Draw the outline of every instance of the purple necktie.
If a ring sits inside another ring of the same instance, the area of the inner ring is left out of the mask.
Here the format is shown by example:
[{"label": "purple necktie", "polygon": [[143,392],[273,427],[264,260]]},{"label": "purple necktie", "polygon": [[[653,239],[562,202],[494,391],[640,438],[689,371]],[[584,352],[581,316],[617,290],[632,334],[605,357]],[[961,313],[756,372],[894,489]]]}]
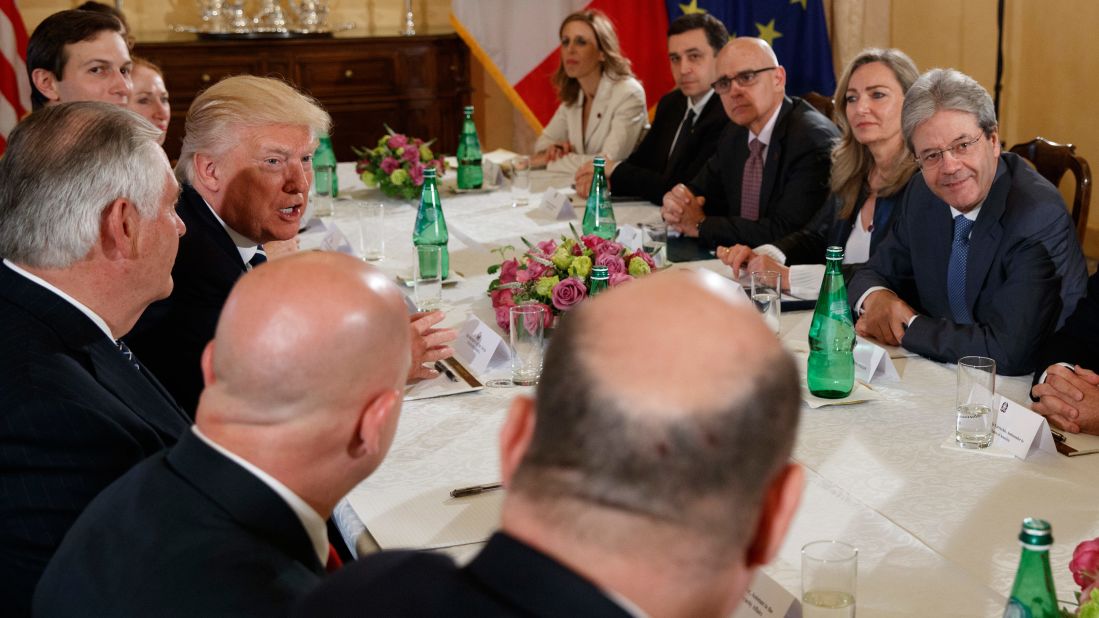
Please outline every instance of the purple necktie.
[{"label": "purple necktie", "polygon": [[762,154],[766,145],[756,139],[752,139],[749,144],[750,154],[744,168],[743,175],[740,216],[745,219],[754,221],[758,220],[760,208],[759,202],[763,173],[763,159]]}]

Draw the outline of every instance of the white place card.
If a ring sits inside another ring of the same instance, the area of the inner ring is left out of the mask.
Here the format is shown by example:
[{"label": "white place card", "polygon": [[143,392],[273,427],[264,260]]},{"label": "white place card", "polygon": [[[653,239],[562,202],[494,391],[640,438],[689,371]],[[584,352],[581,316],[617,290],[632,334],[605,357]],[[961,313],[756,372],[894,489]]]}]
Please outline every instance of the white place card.
[{"label": "white place card", "polygon": [[752,582],[746,591],[741,606],[733,613],[733,618],[752,618],[765,617],[800,618],[802,614],[800,601],[777,582],[761,570],[758,570]]},{"label": "white place card", "polygon": [[1020,459],[1025,459],[1036,450],[1040,450],[1052,453],[1058,452],[1047,419],[1022,405],[1002,396],[998,396],[996,425],[994,429],[993,445],[1007,450]]},{"label": "white place card", "polygon": [[623,225],[619,227],[618,235],[616,240],[625,247],[628,251],[633,252],[642,248],[642,241],[643,239],[640,227],[635,225]]},{"label": "white place card", "polygon": [[544,192],[540,208],[547,215],[556,220],[571,220],[576,218],[575,212],[569,198],[551,186]]},{"label": "white place card", "polygon": [[889,381],[895,381],[901,379],[889,353],[886,349],[859,336],[853,352],[855,367],[855,378],[863,382],[870,383],[876,378]]},{"label": "white place card", "polygon": [[349,241],[337,225],[330,225],[321,242],[320,250],[325,251],[329,251],[347,254],[354,254]]},{"label": "white place card", "polygon": [[475,374],[484,374],[490,365],[495,361],[506,360],[510,359],[510,350],[508,345],[498,333],[490,326],[476,317],[471,317],[460,327],[456,341],[452,345],[455,357]]}]

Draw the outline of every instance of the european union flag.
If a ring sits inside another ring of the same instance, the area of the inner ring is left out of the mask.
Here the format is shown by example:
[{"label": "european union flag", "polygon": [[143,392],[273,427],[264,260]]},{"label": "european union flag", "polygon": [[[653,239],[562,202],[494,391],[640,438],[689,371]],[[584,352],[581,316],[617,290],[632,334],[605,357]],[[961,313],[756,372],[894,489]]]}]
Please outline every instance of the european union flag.
[{"label": "european union flag", "polygon": [[836,86],[822,0],[665,0],[670,22],[683,14],[694,12],[706,12],[723,22],[731,34],[761,38],[769,42],[787,73],[787,94],[800,95],[812,91],[831,96]]}]

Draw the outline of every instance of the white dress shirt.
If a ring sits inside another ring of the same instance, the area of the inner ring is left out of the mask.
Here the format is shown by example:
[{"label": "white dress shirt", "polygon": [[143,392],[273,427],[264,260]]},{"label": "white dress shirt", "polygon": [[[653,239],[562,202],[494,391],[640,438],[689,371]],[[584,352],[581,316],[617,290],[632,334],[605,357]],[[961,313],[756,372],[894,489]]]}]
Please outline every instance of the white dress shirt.
[{"label": "white dress shirt", "polygon": [[248,265],[258,250],[258,244],[242,235],[237,232],[227,225],[214,209],[203,199],[204,202],[210,210],[214,217],[228,234],[234,243],[241,257],[244,264]]},{"label": "white dress shirt", "polygon": [[764,148],[761,154],[762,159],[765,163],[769,147],[769,145],[772,140],[773,131],[777,121],[778,116],[782,106],[780,104],[773,113],[758,135],[754,134],[749,128],[748,143],[749,145],[753,139],[757,139],[764,144]]}]

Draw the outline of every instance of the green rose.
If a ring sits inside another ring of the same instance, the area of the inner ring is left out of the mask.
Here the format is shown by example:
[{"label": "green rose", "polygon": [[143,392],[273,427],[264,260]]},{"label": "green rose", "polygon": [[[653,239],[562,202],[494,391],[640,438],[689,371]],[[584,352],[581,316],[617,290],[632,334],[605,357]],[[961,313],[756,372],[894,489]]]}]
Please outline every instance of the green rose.
[{"label": "green rose", "polygon": [[534,289],[535,294],[547,298],[551,297],[553,288],[560,282],[559,276],[547,276],[545,277],[541,277],[536,283]]},{"label": "green rose", "polygon": [[[404,184],[410,180],[410,176],[406,170],[398,168],[389,175],[389,179],[392,184],[399,186]],[[631,267],[632,269],[632,262]]]},{"label": "green rose", "polygon": [[374,188],[378,186],[378,182],[372,172],[366,171],[361,174],[361,179],[364,184],[365,185],[370,188]]},{"label": "green rose", "polygon": [[651,270],[647,263],[641,257],[633,257],[630,261],[628,267],[628,274],[634,277],[638,277],[649,274]]},{"label": "green rose", "polygon": [[593,264],[592,259],[588,256],[580,256],[574,258],[568,268],[568,273],[572,276],[578,277],[582,279],[586,278],[590,274]]},{"label": "green rose", "polygon": [[550,258],[554,265],[556,267],[561,270],[568,270],[574,258],[568,248],[564,246],[559,246],[554,252]]},{"label": "green rose", "polygon": [[430,161],[434,158],[431,150],[426,144],[419,147],[419,151],[422,162],[426,162]]}]

